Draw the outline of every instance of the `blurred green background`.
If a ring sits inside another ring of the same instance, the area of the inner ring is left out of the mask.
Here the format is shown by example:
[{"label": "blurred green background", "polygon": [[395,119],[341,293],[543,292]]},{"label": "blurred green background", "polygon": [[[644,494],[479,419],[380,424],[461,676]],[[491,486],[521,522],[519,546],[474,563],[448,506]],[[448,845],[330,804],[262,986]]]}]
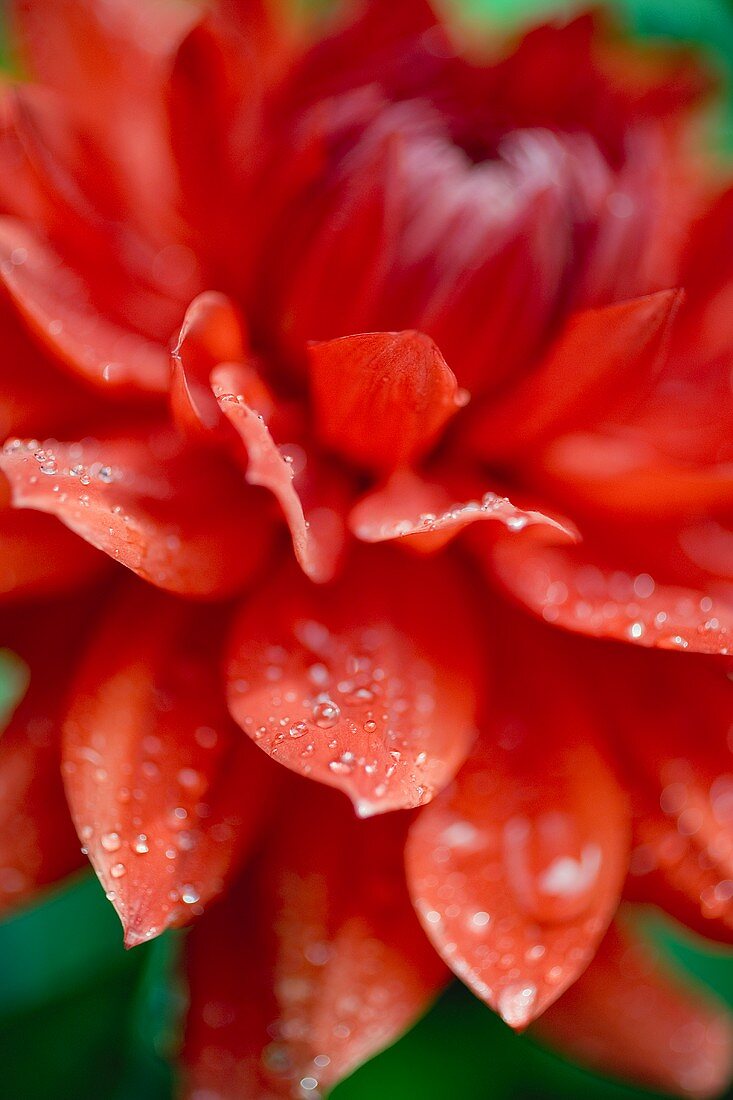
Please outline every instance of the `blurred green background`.
[{"label": "blurred green background", "polygon": [[[0,1099],[5,1100],[171,1100],[174,1082],[172,1063],[185,998],[175,973],[181,934],[169,934],[155,942],[124,953],[118,921],[93,875],[84,875],[45,897],[37,905],[0,924]],[[417,1096],[424,1100],[563,1100],[590,1096],[602,1100],[626,1100],[650,1095],[601,1079],[566,1063],[527,1039],[515,1036],[462,986],[455,984],[408,1035],[333,1091],[333,1100],[403,1100]],[[723,102],[711,120],[719,147],[733,149],[733,103],[728,75],[733,66],[733,0],[614,0],[613,6],[636,34],[686,41],[702,47],[726,80]],[[733,957],[701,949],[700,941],[683,940],[671,927],[653,916],[646,923],[647,930],[677,964],[696,974],[733,1005]],[[537,21],[544,14],[581,8],[582,4],[547,0],[460,0],[465,10],[478,19],[508,29]],[[5,57],[0,33],[0,66]]]}]

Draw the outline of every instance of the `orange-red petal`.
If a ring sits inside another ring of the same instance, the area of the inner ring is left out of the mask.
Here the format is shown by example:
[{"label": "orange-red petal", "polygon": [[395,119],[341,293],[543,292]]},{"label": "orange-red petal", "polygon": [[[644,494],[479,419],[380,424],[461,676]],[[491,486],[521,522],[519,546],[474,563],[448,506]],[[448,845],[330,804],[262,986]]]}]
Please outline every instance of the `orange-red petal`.
[{"label": "orange-red petal", "polygon": [[678,1096],[704,1098],[718,1096],[730,1081],[733,1070],[733,1030],[730,1017],[725,1008],[673,975],[660,963],[652,944],[641,940],[623,921],[613,923],[589,969],[537,1023],[535,1033],[567,1055],[602,1073],[627,1078],[649,1088]]},{"label": "orange-red petal", "polygon": [[62,365],[85,380],[103,388],[165,392],[168,387],[168,356],[165,348],[117,325],[100,314],[93,306],[81,279],[65,266],[55,253],[20,222],[10,218],[0,218],[0,278],[26,324],[37,339]]},{"label": "orange-red petal", "polygon": [[580,423],[594,423],[595,418],[606,413],[610,402],[623,404],[639,392],[655,369],[671,319],[679,304],[680,291],[669,290],[600,308],[584,310],[572,315],[545,358],[506,398],[491,403],[481,410],[472,428],[472,436],[478,452],[489,459],[526,453],[527,449]]},{"label": "orange-red petal", "polygon": [[400,865],[405,823],[399,816],[359,823],[335,794],[321,790],[307,793],[293,787],[289,813],[265,851],[256,873],[242,880],[235,893],[196,926],[187,944],[190,1004],[184,1053],[190,1097],[211,1092],[222,1099],[289,1097],[332,1086],[410,1026],[445,980],[446,971],[423,935],[409,903]]},{"label": "orange-red petal", "polygon": [[[429,552],[440,549],[465,527],[477,521],[494,520],[502,524],[511,532],[519,532],[528,527],[539,525],[548,529],[547,534],[563,541],[574,539],[575,533],[568,525],[537,511],[519,508],[506,498],[494,492],[479,492],[475,498],[462,499],[451,492],[450,484],[422,475],[404,467],[394,471],[385,483],[362,498],[352,509],[349,516],[349,526],[358,539],[371,543],[402,539],[418,551]],[[457,482],[465,487],[467,479],[463,478]]]},{"label": "orange-red petal", "polygon": [[312,345],[310,349],[310,376],[319,435],[324,444],[361,466],[381,472],[412,462],[426,453],[438,437],[448,421],[466,402],[467,396],[458,389],[455,377],[432,340],[418,331],[358,334]]},{"label": "orange-red petal", "polygon": [[483,641],[474,618],[472,597],[449,561],[414,563],[402,555],[373,549],[353,560],[341,580],[318,591],[293,571],[279,575],[242,606],[232,631],[228,672],[229,705],[234,718],[265,752],[292,770],[344,791],[362,816],[424,804],[449,781],[465,757],[473,740],[476,696],[484,676],[481,661]]},{"label": "orange-red petal", "polygon": [[595,562],[582,545],[575,547],[548,546],[536,541],[519,544],[505,538],[486,547],[487,557],[493,573],[511,594],[547,622],[586,635],[616,639],[643,646],[713,654],[730,652],[733,633],[733,605],[722,590],[720,594],[667,583],[659,583],[648,573],[633,574]]},{"label": "orange-red petal", "polygon": [[222,416],[211,388],[211,373],[216,366],[223,363],[244,363],[249,356],[244,320],[232,301],[222,293],[209,291],[201,294],[189,305],[172,354],[171,404],[173,414],[180,428],[195,439],[204,439],[216,431],[215,440],[221,435]]},{"label": "orange-red petal", "polygon": [[91,644],[75,684],[64,732],[64,775],[69,802],[79,836],[123,924],[128,947],[199,915],[241,860],[263,819],[274,771],[242,736],[227,714],[219,658],[223,624],[220,611],[183,602],[150,589],[130,586],[120,593]]},{"label": "orange-red petal", "polygon": [[[213,370],[211,378],[213,389],[221,411],[237,432],[248,454],[245,475],[250,484],[268,489],[279,502],[290,531],[295,555],[303,571],[311,580],[321,583],[329,580],[334,574],[344,546],[344,525],[341,515],[339,483],[334,479],[313,486],[316,497],[313,507],[306,513],[301,493],[295,486],[294,481],[299,472],[287,445],[280,447],[276,444],[263,414],[263,400],[267,401],[266,390],[252,368],[238,364],[222,364]],[[306,469],[306,477],[312,473]]]},{"label": "orange-red petal", "polygon": [[[0,911],[7,911],[29,898],[40,886],[50,884],[82,865],[83,860],[65,799],[60,770],[60,736],[65,692],[81,623],[85,617],[75,604],[47,604],[43,607],[5,615],[0,638],[0,648],[20,661],[27,678],[0,738]],[[59,648],[62,627],[66,644]]]},{"label": "orange-red petal", "polygon": [[171,590],[199,596],[224,595],[239,590],[262,564],[269,542],[270,524],[241,480],[237,468],[216,456],[187,451],[172,433],[163,431],[146,435],[136,430],[130,436],[70,443],[11,440],[0,457],[0,467],[10,484],[13,506],[54,514],[76,534],[152,583]]},{"label": "orange-red petal", "polygon": [[19,512],[2,506],[0,510],[0,598],[3,602],[30,597],[46,597],[80,587],[86,583],[95,581],[104,573],[108,564],[107,560],[91,546],[82,542],[54,517],[32,512]]},{"label": "orange-red petal", "polygon": [[[597,692],[612,723],[612,734],[626,760],[633,791],[635,833],[628,890],[635,897],[656,902],[701,933],[728,942],[733,941],[733,747],[730,724],[733,713],[733,686],[720,663],[701,656],[678,657],[672,653],[641,654],[627,651],[606,655],[602,667],[597,670]],[[604,697],[604,684],[610,681],[624,684],[623,698]]]},{"label": "orange-red petal", "polygon": [[523,1028],[559,996],[582,972],[594,953],[618,903],[628,856],[628,813],[625,798],[597,744],[597,735],[577,672],[554,636],[528,624],[502,633],[507,651],[496,672],[501,688],[476,747],[450,787],[421,812],[411,827],[406,856],[409,887],[425,930],[448,965],[513,1027]]},{"label": "orange-red petal", "polygon": [[176,227],[174,205],[176,182],[170,156],[164,97],[165,80],[177,45],[197,16],[197,5],[173,0],[117,0],[102,4],[93,0],[12,0],[15,41],[32,77],[55,90],[114,165],[118,183],[124,193],[129,218],[144,228],[155,241],[169,243],[168,231]]}]

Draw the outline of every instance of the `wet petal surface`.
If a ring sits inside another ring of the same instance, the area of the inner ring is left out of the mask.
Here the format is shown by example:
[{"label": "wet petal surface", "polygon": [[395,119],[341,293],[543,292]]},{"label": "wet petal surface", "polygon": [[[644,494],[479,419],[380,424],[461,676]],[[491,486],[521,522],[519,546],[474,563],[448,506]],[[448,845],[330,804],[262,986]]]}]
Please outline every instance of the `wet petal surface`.
[{"label": "wet petal surface", "polygon": [[448,562],[415,564],[398,555],[371,551],[368,562],[362,555],[352,561],[343,578],[331,587],[315,590],[293,572],[282,574],[243,606],[233,627],[228,664],[229,707],[236,721],[263,750],[290,769],[347,792],[360,816],[423,804],[450,779],[463,760],[474,736],[474,712],[480,684],[476,669],[483,643],[472,614],[471,597]]},{"label": "wet petal surface", "polygon": [[189,1070],[189,1096],[212,1093],[221,1099],[319,1096],[409,1027],[445,981],[446,970],[420,930],[404,886],[400,859],[406,822],[398,815],[360,823],[336,793],[312,789],[304,796],[300,785],[292,787],[288,818],[273,835],[258,867],[239,884],[234,893],[196,926],[189,941],[187,963],[191,1002],[183,1059]]},{"label": "wet petal surface", "polygon": [[226,713],[218,656],[223,626],[220,613],[145,590],[132,582],[108,610],[75,683],[72,705],[65,723],[63,772],[69,801],[81,841],[124,926],[126,946],[132,946],[200,915],[245,854],[263,819],[275,771],[242,735]]},{"label": "wet petal surface", "polygon": [[628,857],[628,813],[624,797],[599,749],[591,715],[572,676],[572,663],[563,661],[555,638],[525,622],[504,633],[522,655],[521,668],[511,655],[497,668],[498,695],[476,746],[454,781],[412,824],[406,855],[408,882],[422,925],[449,967],[513,1027],[523,1029],[574,981],[589,962],[618,903]]},{"label": "wet petal surface", "polygon": [[733,1067],[733,1029],[730,1017],[723,1007],[674,976],[656,956],[652,943],[640,939],[625,922],[614,922],[589,968],[536,1025],[537,1036],[600,1073],[627,1078],[643,1086],[676,1096],[705,1098],[719,1095],[728,1083]]},{"label": "wet petal surface", "polygon": [[205,596],[228,594],[241,588],[261,564],[269,544],[270,527],[257,502],[250,497],[235,468],[217,457],[184,450],[179,439],[167,430],[145,434],[135,429],[127,437],[69,443],[10,440],[0,456],[0,467],[10,483],[13,506],[54,514],[76,534],[152,583],[170,590]]}]

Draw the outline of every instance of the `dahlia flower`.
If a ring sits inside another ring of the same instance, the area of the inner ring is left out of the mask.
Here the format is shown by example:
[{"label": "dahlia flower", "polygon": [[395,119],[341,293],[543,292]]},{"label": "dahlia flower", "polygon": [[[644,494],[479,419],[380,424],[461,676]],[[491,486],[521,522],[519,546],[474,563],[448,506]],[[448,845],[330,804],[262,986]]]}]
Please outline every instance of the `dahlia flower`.
[{"label": "dahlia flower", "polygon": [[534,30],[518,42],[469,40],[456,21],[420,0],[369,0],[309,21],[265,0],[16,0],[12,26],[22,80],[4,82],[0,134],[0,321],[3,349],[0,563],[4,644],[29,682],[0,740],[0,902],[8,910],[88,859],[120,917],[128,947],[190,922],[184,960],[190,1001],[182,1057],[185,1095],[198,1100],[319,1096],[414,1022],[453,973],[515,1029],[527,1027],[587,1064],[679,1095],[714,1095],[729,1080],[733,1047],[726,1010],[663,969],[627,918],[635,902],[653,902],[704,935],[729,943],[733,929],[733,770],[727,657],[733,625],[733,399],[730,375],[733,199],[700,149],[699,109],[712,85],[685,53],[631,47],[597,14]]}]

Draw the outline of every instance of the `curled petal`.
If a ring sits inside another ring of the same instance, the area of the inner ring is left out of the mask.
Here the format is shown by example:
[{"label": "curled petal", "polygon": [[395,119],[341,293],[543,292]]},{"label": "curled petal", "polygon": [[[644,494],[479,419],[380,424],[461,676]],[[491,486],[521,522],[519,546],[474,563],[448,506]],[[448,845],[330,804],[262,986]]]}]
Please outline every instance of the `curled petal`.
[{"label": "curled petal", "polygon": [[288,817],[269,844],[254,875],[242,880],[234,893],[196,926],[187,944],[190,1005],[183,1058],[189,1070],[190,1096],[212,1092],[222,1099],[292,1097],[300,1085],[305,1094],[319,1087],[329,1088],[402,1033],[426,1007],[445,979],[446,971],[422,933],[409,904],[400,864],[405,824],[398,816],[359,823],[333,794],[321,790],[304,798],[302,788],[294,788]]},{"label": "curled petal", "polygon": [[366,542],[379,542],[402,539],[418,551],[429,552],[439,549],[468,525],[481,520],[496,520],[513,533],[538,525],[550,529],[560,542],[576,536],[569,526],[539,512],[519,508],[494,492],[482,492],[475,498],[456,503],[456,496],[451,494],[449,485],[429,480],[406,468],[397,469],[382,486],[370,492],[353,507],[349,517],[349,524],[356,537]]},{"label": "curled petal", "polygon": [[417,331],[394,333],[371,333],[349,336],[313,345],[309,348],[311,381],[319,434],[324,443],[358,464],[379,471],[386,471],[419,458],[428,451],[452,416],[466,403],[467,395],[458,389],[455,377],[432,340]]},{"label": "curled petal", "polygon": [[77,678],[64,732],[64,774],[68,799],[80,839],[124,926],[126,946],[134,945],[201,914],[251,844],[265,811],[274,773],[234,726],[226,711],[217,650],[222,631],[221,613],[136,587],[124,591],[106,615]]},{"label": "curled petal", "polygon": [[174,417],[183,431],[199,439],[217,430],[223,422],[219,407],[211,389],[210,376],[215,367],[223,363],[242,363],[249,357],[243,319],[231,300],[219,292],[205,292],[197,297],[188,308],[175,346],[172,351],[172,365],[171,400]]},{"label": "curled petal", "polygon": [[216,456],[185,451],[174,436],[162,432],[145,437],[139,433],[123,438],[73,443],[10,440],[0,457],[0,467],[10,484],[13,506],[50,513],[91,544],[151,582],[165,588],[194,595],[220,595],[239,590],[261,564],[269,541],[269,526],[240,481],[237,470]]},{"label": "curled petal", "polygon": [[482,639],[473,618],[471,599],[449,561],[416,563],[372,550],[368,561],[357,557],[336,585],[316,591],[299,575],[282,574],[243,606],[234,625],[229,654],[229,707],[236,721],[263,750],[290,769],[346,792],[361,817],[425,803],[449,781],[463,760],[474,737],[474,708]]},{"label": "curled petal", "polygon": [[487,458],[527,452],[527,448],[583,421],[593,423],[599,414],[606,414],[610,402],[628,401],[630,391],[637,395],[646,375],[650,377],[658,363],[664,337],[681,298],[680,291],[669,290],[600,308],[581,311],[571,316],[561,334],[542,363],[503,400],[494,401],[482,410],[473,427],[473,438],[480,453]]},{"label": "curled petal", "polygon": [[[406,859],[409,887],[425,930],[448,965],[512,1027],[520,1029],[545,1010],[581,973],[593,955],[618,903],[628,856],[628,813],[624,797],[595,742],[596,732],[572,676],[572,665],[557,655],[557,639],[526,633],[526,623],[521,634],[509,634],[512,655],[496,672],[504,694],[496,700],[481,739],[452,784],[418,815],[410,831]],[[523,655],[521,668],[516,667],[516,653]]]},{"label": "curled petal", "polygon": [[521,546],[502,539],[487,549],[492,569],[509,592],[545,621],[582,634],[621,640],[642,646],[694,652],[727,654],[730,650],[733,633],[733,607],[723,592],[719,597],[689,588],[656,582],[651,575],[642,572],[636,576],[596,564],[585,555],[583,548],[561,548],[526,542]]},{"label": "curled petal", "polygon": [[733,1071],[733,1035],[730,1017],[724,1008],[668,973],[658,960],[651,943],[641,941],[623,921],[612,925],[588,970],[539,1021],[534,1032],[542,1039],[604,1075],[620,1076],[652,1089],[682,1097],[708,1098],[719,1095],[729,1082]]},{"label": "curled petal", "polygon": [[266,391],[251,368],[233,364],[223,364],[212,372],[212,386],[221,410],[237,432],[247,452],[248,460],[245,476],[250,485],[261,486],[271,491],[280,505],[290,529],[295,555],[305,574],[313,581],[324,582],[332,578],[343,547],[344,533],[339,511],[324,504],[315,508],[306,516],[301,495],[295,487],[296,467],[292,457],[286,447],[278,447],[260,410]]},{"label": "curled petal", "polygon": [[88,382],[111,389],[130,389],[161,393],[168,389],[168,357],[163,347],[115,324],[98,313],[89,301],[86,290],[77,276],[62,264],[60,258],[20,223],[10,218],[0,218],[0,278],[26,324],[42,345],[65,367]]}]

